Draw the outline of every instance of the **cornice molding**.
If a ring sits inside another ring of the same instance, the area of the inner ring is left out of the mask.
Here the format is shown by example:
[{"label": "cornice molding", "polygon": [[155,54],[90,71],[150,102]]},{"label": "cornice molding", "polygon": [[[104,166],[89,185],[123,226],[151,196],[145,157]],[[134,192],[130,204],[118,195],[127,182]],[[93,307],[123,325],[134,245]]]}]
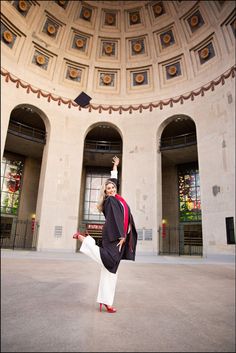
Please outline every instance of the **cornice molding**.
[{"label": "cornice molding", "polygon": [[139,111],[141,114],[143,110],[147,110],[151,111],[154,109],[158,108],[161,110],[166,106],[174,107],[172,106],[177,103],[183,104],[185,100],[186,101],[190,99],[193,101],[195,97],[200,96],[198,95],[204,96],[206,92],[210,90],[214,91],[216,86],[220,85],[218,84],[224,85],[226,79],[235,77],[236,66],[233,66],[215,79],[200,87],[191,91],[178,96],[145,104],[133,105],[126,106],[120,105],[119,106],[113,105],[96,105],[90,104],[83,108],[70,99],[55,95],[51,93],[35,87],[28,83],[15,76],[2,67],[1,70],[1,75],[5,77],[5,82],[12,82],[16,84],[16,88],[21,88],[25,89],[28,94],[33,93],[37,95],[37,98],[46,98],[48,102],[55,102],[59,105],[63,104],[68,106],[68,108],[74,107],[79,110],[86,109],[90,112],[97,109],[100,114],[104,111],[108,111],[110,115],[111,114],[118,111],[120,115],[121,113],[129,111],[130,115],[134,111]]}]

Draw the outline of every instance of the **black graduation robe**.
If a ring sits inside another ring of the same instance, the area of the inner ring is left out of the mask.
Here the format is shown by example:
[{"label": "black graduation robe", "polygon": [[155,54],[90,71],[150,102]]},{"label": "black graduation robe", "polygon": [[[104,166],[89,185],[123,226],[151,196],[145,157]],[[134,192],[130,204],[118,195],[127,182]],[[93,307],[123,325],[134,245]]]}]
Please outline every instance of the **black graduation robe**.
[{"label": "black graduation robe", "polygon": [[129,221],[130,229],[127,234],[125,243],[122,246],[121,251],[119,251],[119,246],[117,246],[120,240],[119,238],[124,237],[124,211],[123,206],[118,199],[117,200],[114,196],[110,196],[105,199],[103,213],[105,217],[105,223],[103,227],[102,234],[102,246],[100,247],[100,251],[101,259],[103,263],[107,270],[115,274],[122,259],[129,260],[135,260],[136,247],[137,241],[137,233],[136,229],[132,215],[128,206],[129,213],[128,217]]}]

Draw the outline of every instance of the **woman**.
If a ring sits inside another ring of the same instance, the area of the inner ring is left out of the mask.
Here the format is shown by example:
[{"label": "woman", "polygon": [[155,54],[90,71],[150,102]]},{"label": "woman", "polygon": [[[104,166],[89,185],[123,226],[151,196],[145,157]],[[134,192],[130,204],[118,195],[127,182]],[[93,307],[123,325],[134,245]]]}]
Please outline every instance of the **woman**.
[{"label": "woman", "polygon": [[111,178],[108,179],[102,187],[101,194],[97,207],[99,211],[104,213],[105,219],[105,223],[102,232],[102,246],[98,247],[95,243],[95,240],[89,235],[85,237],[78,232],[72,237],[79,240],[82,242],[80,251],[92,258],[101,265],[101,273],[97,299],[100,304],[100,312],[103,304],[108,312],[113,314],[117,310],[112,306],[114,298],[117,279],[117,272],[121,259],[131,260],[135,261],[135,256],[137,240],[137,234],[133,218],[129,207],[126,202],[117,192],[118,183],[117,178],[118,174],[117,167],[119,164],[119,159],[116,155],[112,161],[113,165],[113,169],[111,172]]}]

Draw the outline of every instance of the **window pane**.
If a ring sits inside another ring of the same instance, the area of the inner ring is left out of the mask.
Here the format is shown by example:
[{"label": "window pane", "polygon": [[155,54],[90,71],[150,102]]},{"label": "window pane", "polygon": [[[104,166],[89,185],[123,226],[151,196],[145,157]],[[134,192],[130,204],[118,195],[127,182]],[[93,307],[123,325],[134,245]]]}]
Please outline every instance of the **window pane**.
[{"label": "window pane", "polygon": [[84,205],[84,213],[87,214],[88,214],[89,210],[89,202],[85,202]]},{"label": "window pane", "polygon": [[96,189],[100,189],[101,187],[101,178],[99,177],[93,177],[92,180],[91,184],[91,188]]},{"label": "window pane", "polygon": [[91,176],[89,176],[87,174],[86,180],[86,184],[85,186],[88,190],[90,188],[91,180]]},{"label": "window pane", "polygon": [[89,201],[90,193],[90,189],[85,189],[85,201]]},{"label": "window pane", "polygon": [[86,185],[84,197],[84,220],[87,221],[101,221],[105,220],[103,214],[99,213],[97,209],[97,204],[100,194],[101,187],[105,180],[110,177],[110,173],[104,173],[104,171],[96,170],[92,171],[87,171],[86,178]]},{"label": "window pane", "polygon": [[97,209],[97,203],[95,202],[90,202],[90,206],[89,211],[90,214],[99,214],[99,211]]},{"label": "window pane", "polygon": [[10,181],[6,178],[1,178],[3,179],[2,190],[3,191],[8,191],[8,181]]},{"label": "window pane", "polygon": [[197,199],[200,200],[200,187],[197,187],[196,190],[197,195]]},{"label": "window pane", "polygon": [[10,193],[2,192],[1,197],[1,206],[6,207],[11,207],[12,203],[12,194]]},{"label": "window pane", "polygon": [[196,175],[196,186],[200,186],[200,180],[198,172]]},{"label": "window pane", "polygon": [[109,176],[103,176],[102,179],[101,184],[103,185]]},{"label": "window pane", "polygon": [[201,212],[200,191],[199,182],[199,178],[198,169],[190,168],[186,167],[183,170],[180,165],[178,179],[179,186],[178,184],[179,190],[179,218],[180,222],[186,222],[200,220],[201,218]]},{"label": "window pane", "polygon": [[97,202],[98,198],[99,198],[100,190],[99,188],[99,190],[91,189],[90,200],[91,201]]},{"label": "window pane", "polygon": [[194,188],[190,188],[189,191],[189,198],[191,201],[196,199],[196,189]]},{"label": "window pane", "polygon": [[100,221],[100,216],[98,215],[90,215],[90,219],[94,221]]},{"label": "window pane", "polygon": [[23,161],[19,160],[8,160],[7,161],[5,157],[3,158],[2,167],[5,163],[5,167],[1,169],[2,190],[1,207],[1,212],[16,215],[18,210],[21,185],[21,181],[23,170]]},{"label": "window pane", "polygon": [[16,209],[17,209],[19,205],[19,193],[15,193],[13,194],[12,207]]},{"label": "window pane", "polygon": [[195,180],[196,182],[195,175],[196,174],[192,174],[190,177],[190,186],[193,187],[195,186]]}]

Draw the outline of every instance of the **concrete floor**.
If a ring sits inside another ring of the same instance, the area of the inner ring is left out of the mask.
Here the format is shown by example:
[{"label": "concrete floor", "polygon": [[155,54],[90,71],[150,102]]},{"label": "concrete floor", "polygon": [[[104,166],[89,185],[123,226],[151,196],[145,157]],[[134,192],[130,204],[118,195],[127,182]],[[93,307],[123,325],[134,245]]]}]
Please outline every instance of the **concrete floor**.
[{"label": "concrete floor", "polygon": [[235,352],[235,260],[233,256],[207,259],[192,257],[137,256],[136,262],[121,261],[114,305],[118,313],[112,314],[105,312],[100,313],[96,301],[97,289],[100,271],[98,265],[81,253],[67,254],[1,250],[2,273],[1,298],[2,302],[1,319],[1,352]]}]

